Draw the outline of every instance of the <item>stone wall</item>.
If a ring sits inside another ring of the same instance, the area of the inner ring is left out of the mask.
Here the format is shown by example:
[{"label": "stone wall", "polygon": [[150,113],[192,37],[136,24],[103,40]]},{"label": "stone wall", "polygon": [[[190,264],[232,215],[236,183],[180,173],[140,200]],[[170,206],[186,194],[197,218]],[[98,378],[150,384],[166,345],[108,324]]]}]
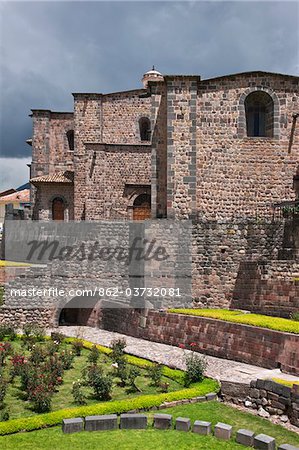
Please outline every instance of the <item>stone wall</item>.
[{"label": "stone wall", "polygon": [[261,263],[250,261],[246,261],[241,263],[233,295],[231,306],[233,308],[249,310],[256,313],[268,314],[272,316],[277,316],[289,318],[291,314],[299,311],[299,263],[295,261],[279,261],[274,261]]},{"label": "stone wall", "polygon": [[149,310],[146,320],[145,326],[141,328],[140,324],[144,325],[144,321],[140,318],[146,316],[141,310],[135,310],[129,309],[119,310],[115,309],[103,309],[102,326],[106,329],[154,341],[172,345],[187,344],[195,341],[200,352],[210,355],[256,365],[267,368],[275,368],[280,367],[284,371],[299,375],[299,356],[298,351],[299,335],[284,333],[276,331],[201,317],[173,314]]},{"label": "stone wall", "polygon": [[102,115],[103,119],[102,126],[102,138],[99,142],[114,144],[141,144],[139,125],[139,119],[143,117],[151,118],[151,98],[142,96],[147,91],[143,89],[138,89],[136,90],[114,93],[103,95],[102,100]]},{"label": "stone wall", "polygon": [[[232,300],[236,281],[239,275],[240,262],[248,261],[268,261],[277,258],[278,250],[282,245],[284,227],[283,222],[263,223],[212,221],[193,223],[192,250],[192,291],[196,307],[230,307]],[[244,291],[244,309],[250,309],[250,284],[245,272],[243,281]]]},{"label": "stone wall", "polygon": [[244,384],[225,381],[221,383],[221,395],[224,400],[230,402],[237,404],[243,404],[248,408],[258,410],[258,414],[263,417],[270,417],[270,415],[275,415],[280,416],[285,423],[289,419],[292,424],[299,427],[299,386],[294,385],[293,388],[280,384],[271,380],[264,380],[258,379],[251,382],[250,386]]},{"label": "stone wall", "polygon": [[32,110],[33,122],[32,153],[31,178],[43,175],[51,174],[58,171],[73,170],[73,158],[74,152],[70,150],[67,137],[67,132],[74,129],[74,113],[65,113],[53,112],[46,110]]},{"label": "stone wall", "polygon": [[[293,125],[293,115],[299,111],[299,82],[297,77],[286,76],[257,72],[253,72],[201,81],[198,86],[197,109],[197,209],[199,217],[213,218],[264,217],[271,215],[271,203],[294,199],[293,180],[298,162],[299,138],[299,126],[295,127],[293,143],[290,149],[290,142]],[[244,103],[245,97],[254,90],[260,90],[269,94],[274,99],[274,136],[270,138],[246,137],[246,127]]]},{"label": "stone wall", "polygon": [[151,150],[148,144],[129,145],[99,144],[88,144],[86,147],[87,154],[85,167],[86,175],[85,189],[86,206],[85,215],[87,220],[124,219],[132,219],[132,214],[133,202],[138,195],[145,193],[150,193],[151,178],[150,167]]},{"label": "stone wall", "polygon": [[43,187],[39,186],[35,194],[36,198],[36,202],[34,212],[35,216],[42,221],[47,221],[52,220],[52,204],[55,197],[63,198],[65,208],[64,213],[65,221],[74,220],[74,187],[72,183],[68,184],[58,183],[46,183],[41,186]]}]

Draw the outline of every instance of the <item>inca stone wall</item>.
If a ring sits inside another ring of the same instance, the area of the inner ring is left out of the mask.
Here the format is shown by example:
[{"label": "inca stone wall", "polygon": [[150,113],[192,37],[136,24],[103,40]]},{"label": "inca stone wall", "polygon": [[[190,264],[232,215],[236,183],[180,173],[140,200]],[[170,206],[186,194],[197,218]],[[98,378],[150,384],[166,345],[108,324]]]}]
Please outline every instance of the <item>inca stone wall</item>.
[{"label": "inca stone wall", "polygon": [[[261,224],[242,222],[224,222],[210,221],[204,222],[200,221],[193,224],[192,255],[192,289],[195,306],[202,307],[231,307],[236,281],[239,276],[240,264],[247,261],[263,261],[276,260],[278,252],[282,245],[284,228],[282,222],[265,223]],[[243,287],[244,298],[243,307],[247,303],[246,309],[250,309],[250,297],[249,280],[244,277],[241,282]]]},{"label": "inca stone wall", "polygon": [[263,380],[259,379],[251,381],[250,385],[225,381],[221,381],[221,392],[222,398],[226,401],[238,404],[243,404],[247,408],[257,410],[259,415],[266,418],[270,417],[270,415],[280,416],[283,422],[287,422],[288,418],[292,424],[299,427],[299,389],[297,385],[293,385],[293,388],[277,383],[271,380]]},{"label": "inca stone wall", "polygon": [[270,369],[280,367],[284,371],[299,375],[299,357],[298,353],[299,335],[284,333],[276,331],[201,317],[154,311],[150,310],[147,315],[141,310],[120,310],[107,308],[103,310],[102,327],[108,330],[118,332],[153,341],[177,346],[181,344],[188,345],[192,342],[196,342],[198,351],[213,356],[252,364]]}]

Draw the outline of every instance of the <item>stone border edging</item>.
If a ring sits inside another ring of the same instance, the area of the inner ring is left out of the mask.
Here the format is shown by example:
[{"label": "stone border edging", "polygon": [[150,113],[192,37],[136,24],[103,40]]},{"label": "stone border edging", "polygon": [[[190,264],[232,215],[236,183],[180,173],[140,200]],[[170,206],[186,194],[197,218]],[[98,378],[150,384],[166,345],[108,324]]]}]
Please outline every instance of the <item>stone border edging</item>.
[{"label": "stone border edging", "polygon": [[[103,431],[121,429],[147,429],[148,425],[148,418],[145,414],[131,413],[120,414],[119,425],[117,414],[94,416],[88,416],[84,418],[63,419],[62,424],[62,431],[66,434],[70,434],[84,431]],[[276,450],[276,442],[275,438],[261,433],[257,435],[251,430],[243,429],[238,429],[235,441],[243,446],[252,447],[255,449],[272,450]],[[192,428],[190,418],[184,417],[177,417],[175,423],[175,430],[182,432],[190,432],[191,428],[193,433],[206,436],[212,434],[212,426],[211,422],[196,420]],[[232,437],[233,427],[229,424],[218,422],[214,427],[214,437],[220,440],[229,441]],[[153,427],[160,430],[172,429],[173,425],[172,415],[166,414],[154,414],[153,419]],[[278,447],[278,450],[299,450],[299,448],[288,444],[283,444]]]}]

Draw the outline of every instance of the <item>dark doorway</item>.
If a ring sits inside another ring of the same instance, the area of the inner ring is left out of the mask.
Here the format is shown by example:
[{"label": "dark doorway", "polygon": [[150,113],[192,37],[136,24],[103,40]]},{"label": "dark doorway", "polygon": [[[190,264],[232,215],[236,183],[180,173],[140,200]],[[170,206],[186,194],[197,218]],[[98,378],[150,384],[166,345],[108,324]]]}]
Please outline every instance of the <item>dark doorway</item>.
[{"label": "dark doorway", "polygon": [[97,298],[92,298],[76,297],[69,301],[65,306],[60,312],[59,321],[59,325],[68,326],[74,325],[83,326],[98,326],[99,322],[99,316],[100,308],[96,306],[100,300]]}]

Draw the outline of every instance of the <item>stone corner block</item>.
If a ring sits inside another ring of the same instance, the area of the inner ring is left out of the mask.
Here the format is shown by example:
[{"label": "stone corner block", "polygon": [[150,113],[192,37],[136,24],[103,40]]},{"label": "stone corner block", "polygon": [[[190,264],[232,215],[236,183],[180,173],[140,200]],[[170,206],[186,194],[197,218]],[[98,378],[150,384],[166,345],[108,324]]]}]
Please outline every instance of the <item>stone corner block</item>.
[{"label": "stone corner block", "polygon": [[62,429],[63,433],[67,433],[68,434],[83,431],[84,427],[84,422],[83,418],[73,418],[71,419],[63,419],[62,425]]},{"label": "stone corner block", "polygon": [[214,434],[216,438],[225,440],[229,440],[231,438],[232,434],[232,426],[224,423],[218,422],[215,426],[214,430]]},{"label": "stone corner block", "polygon": [[120,428],[123,429],[143,429],[147,428],[147,416],[143,414],[139,414],[128,413],[124,414],[121,414],[120,419]]},{"label": "stone corner block", "polygon": [[279,450],[299,450],[299,447],[296,447],[292,445],[288,444],[283,444],[279,446],[278,449]]},{"label": "stone corner block", "polygon": [[254,437],[254,448],[260,450],[275,450],[276,448],[276,442],[274,438],[270,436],[264,434],[260,434]]},{"label": "stone corner block", "polygon": [[88,431],[103,431],[117,429],[117,416],[116,414],[113,414],[109,415],[103,415],[87,416],[85,419],[85,430]]},{"label": "stone corner block", "polygon": [[168,429],[172,427],[172,415],[166,414],[154,414],[154,427],[158,429]]},{"label": "stone corner block", "polygon": [[247,446],[252,447],[254,443],[254,435],[255,433],[250,430],[244,429],[239,429],[236,434],[236,442],[245,446]]},{"label": "stone corner block", "polygon": [[203,435],[207,435],[211,434],[211,422],[196,420],[194,423],[193,428],[193,432],[196,433]]},{"label": "stone corner block", "polygon": [[208,401],[217,399],[217,394],[215,393],[208,393],[208,395],[207,393],[205,397],[207,401],[208,399]]},{"label": "stone corner block", "polygon": [[178,417],[176,420],[176,430],[181,431],[185,431],[185,432],[189,431],[191,426],[191,422],[189,418]]}]

